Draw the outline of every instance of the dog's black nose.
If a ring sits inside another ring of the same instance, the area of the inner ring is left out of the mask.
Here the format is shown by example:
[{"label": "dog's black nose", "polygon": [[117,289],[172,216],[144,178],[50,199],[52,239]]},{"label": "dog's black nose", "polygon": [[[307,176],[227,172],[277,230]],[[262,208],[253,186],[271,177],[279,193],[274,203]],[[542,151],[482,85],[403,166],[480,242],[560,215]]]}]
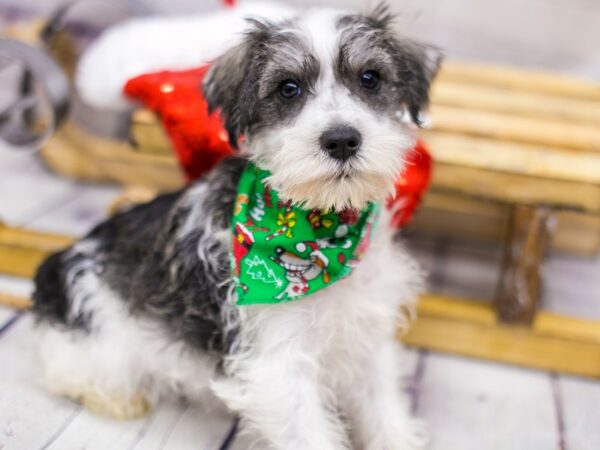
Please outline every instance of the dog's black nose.
[{"label": "dog's black nose", "polygon": [[358,130],[352,127],[346,126],[345,127],[333,128],[323,133],[320,138],[320,145],[328,154],[334,158],[342,161],[346,161],[356,154],[360,147],[362,141],[362,137]]}]

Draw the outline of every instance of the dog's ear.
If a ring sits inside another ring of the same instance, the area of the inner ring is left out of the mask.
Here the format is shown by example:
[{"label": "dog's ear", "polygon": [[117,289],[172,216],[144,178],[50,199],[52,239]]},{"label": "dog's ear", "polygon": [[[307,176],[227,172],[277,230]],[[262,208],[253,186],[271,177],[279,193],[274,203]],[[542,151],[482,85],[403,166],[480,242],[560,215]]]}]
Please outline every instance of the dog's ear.
[{"label": "dog's ear", "polygon": [[242,41],[228,51],[214,62],[204,79],[202,87],[210,112],[219,111],[224,121],[231,145],[236,149],[238,139],[255,119],[255,108],[258,88],[257,84],[263,44],[272,32],[272,25],[266,22],[249,19],[250,29],[245,33]]},{"label": "dog's ear", "polygon": [[394,25],[395,16],[385,2],[381,2],[366,15],[372,26],[381,30],[393,55],[398,77],[398,89],[401,94],[412,120],[418,125],[422,125],[422,113],[426,111],[429,101],[429,93],[430,87],[438,71],[443,58],[442,52],[438,48],[417,43],[411,40],[396,36]]},{"label": "dog's ear", "polygon": [[400,87],[402,89],[407,109],[413,122],[419,126],[423,125],[423,117],[428,108],[430,87],[438,72],[443,56],[439,49],[431,46],[427,46],[406,40],[399,40],[399,50],[396,61]]}]

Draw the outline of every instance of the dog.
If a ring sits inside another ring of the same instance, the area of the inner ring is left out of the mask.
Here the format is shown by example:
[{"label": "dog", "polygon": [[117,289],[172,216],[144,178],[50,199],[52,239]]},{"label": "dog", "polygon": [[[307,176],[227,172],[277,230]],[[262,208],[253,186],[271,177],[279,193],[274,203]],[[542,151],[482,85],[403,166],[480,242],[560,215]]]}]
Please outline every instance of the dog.
[{"label": "dog", "polygon": [[[260,437],[268,448],[296,450],[337,450],[355,448],[382,450],[423,448],[426,439],[422,423],[410,415],[409,401],[398,383],[403,363],[396,338],[398,327],[407,327],[422,287],[423,273],[395,236],[389,224],[391,213],[383,207],[360,260],[356,261],[350,275],[304,298],[272,304],[240,305],[231,266],[232,218],[239,180],[249,162],[269,172],[268,185],[285,201],[308,209],[339,212],[364,208],[366,204],[382,202],[394,192],[395,180],[404,167],[403,157],[415,144],[417,131],[428,105],[429,88],[440,64],[439,52],[393,34],[389,10],[384,5],[364,14],[317,8],[279,22],[251,19],[245,36],[212,64],[202,87],[210,108],[221,113],[231,143],[240,153],[221,162],[211,172],[179,192],[167,194],[111,217],[69,248],[49,257],[40,267],[35,280],[34,306],[45,378],[53,391],[77,400],[96,411],[123,418],[140,416],[161,398],[176,395],[199,401],[213,395],[240,417],[245,428]],[[289,285],[302,290],[311,279],[328,276],[328,260],[318,248],[298,244],[293,254],[279,247],[271,260],[288,269]],[[252,243],[247,227],[235,225],[241,236],[235,251],[245,254]],[[322,248],[335,247],[343,235],[325,239]]]}]

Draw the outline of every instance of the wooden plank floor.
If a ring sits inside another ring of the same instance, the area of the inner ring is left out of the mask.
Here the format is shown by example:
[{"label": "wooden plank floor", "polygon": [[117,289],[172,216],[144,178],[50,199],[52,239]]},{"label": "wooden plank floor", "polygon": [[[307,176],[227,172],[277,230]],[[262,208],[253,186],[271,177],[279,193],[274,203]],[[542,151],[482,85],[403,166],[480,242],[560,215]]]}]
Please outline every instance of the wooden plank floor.
[{"label": "wooden plank floor", "polygon": [[[431,448],[443,450],[521,449],[526,450],[549,449],[598,450],[600,444],[600,383],[434,353],[405,350],[406,385],[412,397],[414,411],[429,422]],[[220,413],[207,413],[197,406],[175,403],[163,405],[146,418],[129,422],[117,422],[93,415],[72,402],[48,394],[40,384],[30,315],[0,308],[0,450],[57,449],[217,449],[231,426],[232,418]],[[76,183],[53,176],[31,155],[10,153],[0,147],[0,218],[10,224],[55,232],[80,235],[105,215],[106,207],[119,191],[114,187]],[[430,272],[430,287],[440,293],[487,299],[492,297],[499,254],[498,249],[445,241],[441,242],[413,238],[409,240],[412,250]],[[600,318],[600,286],[597,274],[600,269],[600,259],[585,261],[553,254],[545,268],[547,307],[563,312]],[[27,295],[31,289],[30,281],[0,276],[0,290]],[[253,439],[241,437],[233,444],[236,450],[252,448]]]}]

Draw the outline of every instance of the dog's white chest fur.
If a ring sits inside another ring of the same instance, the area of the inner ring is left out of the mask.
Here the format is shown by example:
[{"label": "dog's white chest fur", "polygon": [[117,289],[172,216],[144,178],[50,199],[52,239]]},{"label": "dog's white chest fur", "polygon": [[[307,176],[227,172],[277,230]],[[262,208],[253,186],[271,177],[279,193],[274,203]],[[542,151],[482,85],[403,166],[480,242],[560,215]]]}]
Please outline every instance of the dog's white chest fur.
[{"label": "dog's white chest fur", "polygon": [[[404,323],[406,311],[411,310],[420,287],[421,277],[418,267],[398,242],[392,242],[392,231],[389,227],[389,213],[384,211],[374,232],[370,246],[363,259],[348,277],[303,299],[275,305],[270,308],[258,307],[241,307],[244,328],[255,337],[262,336],[265,346],[262,350],[266,352],[277,351],[277,345],[285,346],[292,342],[302,345],[315,357],[320,353],[324,354],[357,351],[361,348],[369,349],[371,341],[378,342],[382,335],[394,335],[395,328]],[[403,312],[400,306],[404,306],[408,309]]]},{"label": "dog's white chest fur", "polygon": [[[240,341],[241,352],[233,354],[226,365],[226,370],[237,375],[214,381],[213,387],[219,397],[235,410],[249,410],[257,414],[265,404],[280,404],[284,408],[293,408],[293,402],[300,402],[299,396],[315,396],[324,401],[328,409],[360,409],[371,389],[371,383],[394,386],[402,366],[398,356],[397,327],[405,325],[421,286],[422,277],[419,268],[399,243],[392,242],[392,230],[388,227],[389,214],[384,211],[367,254],[349,277],[304,299],[267,307],[261,306],[241,307],[242,319]],[[305,430],[324,427],[323,434],[333,433],[339,426],[328,421],[320,410],[304,412]],[[406,417],[405,401],[387,405],[388,400],[382,400],[382,412],[391,407],[390,413]],[[331,448],[323,441],[307,448]],[[280,432],[274,428],[271,432],[275,436]],[[369,440],[371,436],[363,436],[359,438]],[[304,438],[298,437],[300,443]]]}]

